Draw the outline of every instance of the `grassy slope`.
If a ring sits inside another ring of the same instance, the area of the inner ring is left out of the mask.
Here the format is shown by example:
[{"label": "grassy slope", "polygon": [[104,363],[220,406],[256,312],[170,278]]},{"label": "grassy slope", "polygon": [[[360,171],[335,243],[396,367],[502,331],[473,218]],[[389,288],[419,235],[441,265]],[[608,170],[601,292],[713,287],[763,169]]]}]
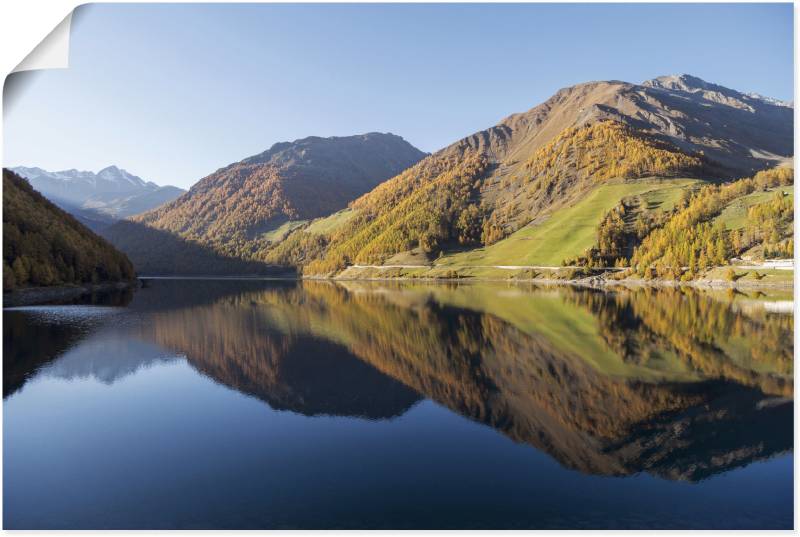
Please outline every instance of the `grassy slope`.
[{"label": "grassy slope", "polygon": [[[726,228],[731,230],[743,228],[746,223],[748,209],[758,204],[770,201],[777,191],[787,192],[792,202],[794,193],[792,186],[783,186],[763,191],[755,192],[735,200],[724,209],[720,215],[715,218],[714,222],[721,222],[725,224]],[[738,277],[737,281],[759,281],[763,283],[788,283],[794,280],[794,271],[765,269],[759,270],[741,270],[734,268]],[[710,270],[705,276],[710,279],[725,279],[728,267],[721,267]],[[760,281],[755,276],[756,272],[764,276]]]},{"label": "grassy slope", "polygon": [[350,219],[355,213],[349,208],[337,212],[327,217],[316,219],[305,229],[305,232],[326,235],[328,235]]},{"label": "grassy slope", "polygon": [[531,265],[558,266],[565,259],[581,254],[595,243],[597,226],[603,215],[626,196],[642,195],[650,210],[658,208],[666,209],[676,202],[684,188],[698,181],[689,179],[675,179],[662,181],[653,179],[626,183],[606,184],[595,189],[581,201],[573,206],[561,209],[541,223],[524,227],[505,239],[487,247],[445,256],[436,264],[459,266],[480,265]]},{"label": "grassy slope", "polygon": [[307,220],[291,220],[285,222],[278,227],[262,234],[262,236],[272,242],[277,242],[283,240],[286,236],[290,232],[296,228],[301,226],[307,222]]},{"label": "grassy slope", "polygon": [[745,226],[748,209],[757,204],[771,200],[777,191],[782,191],[787,192],[792,200],[794,192],[791,186],[775,187],[767,191],[758,191],[737,199],[727,206],[720,215],[715,218],[715,222],[722,222],[726,225],[727,229],[739,229]]}]

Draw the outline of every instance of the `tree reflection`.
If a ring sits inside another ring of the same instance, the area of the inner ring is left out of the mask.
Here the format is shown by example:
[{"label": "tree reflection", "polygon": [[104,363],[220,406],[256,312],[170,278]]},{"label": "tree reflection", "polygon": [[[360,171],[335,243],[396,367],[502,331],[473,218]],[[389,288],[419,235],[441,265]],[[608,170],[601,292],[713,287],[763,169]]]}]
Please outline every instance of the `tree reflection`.
[{"label": "tree reflection", "polygon": [[[323,282],[261,283],[183,281],[153,283],[135,296],[128,313],[141,321],[114,329],[184,356],[196,370],[220,383],[266,402],[273,408],[308,415],[335,415],[388,420],[404,413],[422,398],[429,398],[463,416],[491,427],[512,439],[544,451],[566,466],[586,473],[623,476],[645,471],[665,478],[695,481],[792,449],[793,318],[750,297],[714,296],[694,290],[619,289],[612,292],[566,288],[542,288],[507,285],[416,285]],[[74,327],[31,323],[26,317],[5,312],[5,395],[18,388],[39,366],[59,356],[83,337]]]},{"label": "tree reflection", "polygon": [[[302,284],[227,296],[206,307],[156,314],[149,336],[164,345],[182,350],[195,367],[224,384],[258,396],[274,406],[306,413],[325,412],[387,417],[393,413],[379,410],[375,375],[358,375],[349,359],[353,355],[390,379],[471,419],[485,423],[513,439],[542,449],[570,468],[606,475],[625,475],[645,471],[673,479],[695,480],[791,449],[792,317],[787,315],[747,314],[699,292],[638,290],[610,293],[581,290],[526,290],[498,288],[395,286],[306,282]],[[559,326],[548,326],[534,310],[552,307],[555,300],[562,316],[582,329],[579,347],[559,340]],[[494,300],[473,300],[474,308],[464,307],[473,292],[497,294]],[[341,406],[354,401],[364,405],[358,410]],[[586,315],[594,324],[592,332],[584,327]],[[326,400],[326,406],[313,401],[315,395]],[[540,323],[527,323],[528,313]],[[403,403],[394,414],[409,406]]]}]

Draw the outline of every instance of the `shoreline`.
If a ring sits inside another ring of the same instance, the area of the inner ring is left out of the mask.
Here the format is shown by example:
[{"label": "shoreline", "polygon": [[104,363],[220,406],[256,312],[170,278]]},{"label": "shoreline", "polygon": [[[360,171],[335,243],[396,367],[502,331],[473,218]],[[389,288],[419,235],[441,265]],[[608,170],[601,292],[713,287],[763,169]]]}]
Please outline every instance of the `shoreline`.
[{"label": "shoreline", "polygon": [[3,308],[38,305],[42,305],[54,302],[72,300],[91,293],[121,290],[139,285],[138,279],[128,282],[112,282],[96,284],[75,285],[69,286],[37,287],[25,288],[3,293]]},{"label": "shoreline", "polygon": [[266,281],[277,280],[281,281],[302,279],[302,277],[287,274],[282,276],[239,275],[147,275],[137,276],[137,280],[220,280],[243,281]]},{"label": "shoreline", "polygon": [[754,281],[734,282],[723,280],[697,280],[689,281],[629,279],[621,280],[606,280],[595,276],[581,279],[515,278],[466,277],[456,278],[432,277],[380,277],[300,276],[298,280],[319,281],[381,281],[441,283],[449,282],[468,283],[492,282],[523,283],[547,285],[564,285],[598,289],[614,287],[657,287],[661,288],[690,287],[705,289],[779,289],[786,290],[793,289],[793,282],[764,282]]},{"label": "shoreline", "polygon": [[628,278],[619,280],[607,279],[597,275],[574,279],[542,278],[506,278],[482,276],[443,277],[421,276],[417,277],[399,276],[389,276],[385,277],[360,275],[344,276],[340,274],[332,276],[310,275],[283,276],[213,275],[158,275],[139,275],[138,280],[219,280],[242,281],[371,281],[424,282],[428,283],[443,282],[459,282],[463,283],[474,282],[513,282],[549,285],[566,285],[590,288],[625,287],[658,287],[662,288],[689,287],[704,289],[775,289],[786,290],[793,289],[793,280],[785,281],[770,281],[746,280],[731,281],[718,279],[701,279],[686,281],[655,279]]},{"label": "shoreline", "polygon": [[130,282],[116,282],[70,286],[39,287],[27,288],[3,293],[3,308],[39,305],[71,300],[93,293],[120,290],[141,285],[141,280],[211,280],[244,281],[304,281],[355,282],[362,281],[407,283],[411,282],[430,283],[460,283],[464,284],[497,283],[515,283],[548,286],[565,286],[604,290],[616,288],[680,288],[685,287],[706,290],[793,290],[793,281],[778,282],[710,280],[677,281],[656,279],[652,280],[634,279],[613,280],[594,276],[577,279],[535,278],[496,278],[475,276],[455,278],[433,277],[305,276],[287,277],[258,277],[213,275],[201,276],[189,275],[185,276],[175,275],[173,276],[141,276]]}]

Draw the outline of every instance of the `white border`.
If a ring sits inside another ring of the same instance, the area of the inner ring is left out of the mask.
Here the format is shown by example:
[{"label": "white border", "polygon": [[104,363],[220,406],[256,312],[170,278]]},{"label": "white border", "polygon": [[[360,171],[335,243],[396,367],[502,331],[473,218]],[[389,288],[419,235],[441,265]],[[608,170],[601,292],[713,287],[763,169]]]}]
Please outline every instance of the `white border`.
[{"label": "white border", "polygon": [[[24,69],[47,67],[65,67],[63,59],[68,59],[68,49],[64,52],[64,41],[56,41],[55,50],[46,48],[38,58],[31,58],[32,63],[28,63],[28,57],[46,37],[55,32],[57,38],[65,36],[63,25],[60,34],[53,30],[66,20],[68,36],[69,19],[73,10],[82,3],[71,0],[0,0],[0,72],[4,78],[19,66]],[[1,531],[12,534],[30,533],[42,535],[65,533],[72,535],[100,535],[110,533],[123,533],[131,535],[147,535],[173,533],[158,531],[93,532],[83,531],[56,532],[50,531],[25,532]],[[268,531],[238,531],[234,533],[245,535],[301,535],[312,532],[272,530]],[[797,461],[795,457],[794,471],[795,529],[798,525],[798,498]],[[536,535],[574,535],[587,534],[586,530],[551,531],[537,530]],[[231,535],[232,532],[218,531],[179,531],[184,535],[206,534],[215,535]],[[800,434],[797,407],[795,401],[795,448]],[[650,535],[653,531],[626,531],[624,535],[641,536]],[[354,535],[357,531],[325,531],[329,534],[342,535]],[[567,0],[562,3],[603,3],[596,0]],[[704,531],[703,535],[726,535],[734,532],[718,531]],[[728,2],[717,0],[706,0],[706,3],[754,3],[743,0]],[[618,535],[622,532],[610,531],[589,531],[595,534]],[[795,120],[795,155],[797,155],[798,135],[797,117]],[[798,2],[794,1],[795,29],[798,22]],[[173,0],[173,3],[212,3],[207,1],[194,2],[183,0]],[[795,92],[794,103],[797,104],[797,69],[795,69]],[[413,532],[418,535],[432,535],[440,533],[431,531]],[[394,535],[407,532],[395,531],[381,531],[377,533]],[[761,531],[736,531],[742,534],[761,534]],[[2,135],[0,132],[0,162],[3,162],[2,149]],[[800,282],[800,278],[795,271],[795,290]],[[797,38],[795,33],[795,62],[798,54]],[[478,532],[470,531],[454,531],[458,535]],[[681,534],[677,531],[659,531],[664,534]],[[795,316],[800,307],[795,296]],[[623,0],[613,0],[606,3],[628,3]],[[119,0],[110,0],[103,3],[125,3]],[[692,3],[685,0],[678,0],[670,3]],[[479,0],[466,0],[466,3],[480,3]],[[455,3],[454,0],[438,0],[445,3]],[[797,362],[798,350],[795,344],[795,362]],[[800,258],[800,253],[796,253],[796,266]],[[316,0],[321,3],[329,3],[331,0]],[[796,530],[776,533],[798,533]],[[146,0],[138,3],[159,3]],[[238,3],[258,3],[245,0]],[[409,3],[402,0],[394,0],[394,2]],[[795,324],[795,342],[798,329]],[[231,3],[220,0],[214,3]],[[2,109],[2,97],[0,97],[0,109]],[[534,531],[525,531],[531,536]],[[511,0],[513,4],[520,0]]]}]

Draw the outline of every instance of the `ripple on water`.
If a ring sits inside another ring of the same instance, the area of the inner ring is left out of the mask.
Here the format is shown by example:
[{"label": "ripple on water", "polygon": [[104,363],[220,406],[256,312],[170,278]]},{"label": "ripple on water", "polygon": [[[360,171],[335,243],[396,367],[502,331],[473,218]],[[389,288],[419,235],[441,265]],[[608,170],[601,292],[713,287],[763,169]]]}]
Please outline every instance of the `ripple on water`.
[{"label": "ripple on water", "polygon": [[121,314],[128,311],[124,308],[116,307],[81,305],[59,305],[57,306],[25,306],[9,308],[4,308],[4,312],[21,312],[27,314],[33,321],[48,324],[92,325],[105,320],[112,316]]}]

